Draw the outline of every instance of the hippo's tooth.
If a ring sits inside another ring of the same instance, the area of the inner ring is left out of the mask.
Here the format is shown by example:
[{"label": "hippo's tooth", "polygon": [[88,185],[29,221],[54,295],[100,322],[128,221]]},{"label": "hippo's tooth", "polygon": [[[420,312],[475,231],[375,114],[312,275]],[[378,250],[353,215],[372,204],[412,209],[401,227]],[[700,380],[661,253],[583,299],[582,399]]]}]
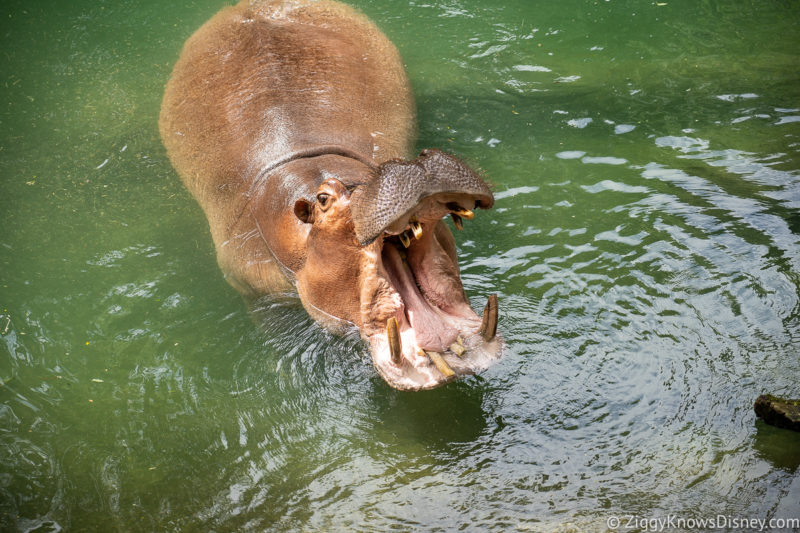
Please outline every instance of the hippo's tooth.
[{"label": "hippo's tooth", "polygon": [[447,204],[447,207],[450,211],[452,213],[466,219],[471,220],[474,218],[474,214],[472,210],[465,209],[455,202],[451,202]]},{"label": "hippo's tooth", "polygon": [[455,372],[449,366],[444,359],[440,353],[432,351],[428,352],[421,350],[425,355],[426,353],[439,371],[441,373],[447,378],[449,378],[455,375]]},{"label": "hippo's tooth", "polygon": [[419,240],[422,236],[422,227],[420,223],[416,221],[411,221],[410,224],[411,230],[413,234],[415,239]]},{"label": "hippo's tooth", "polygon": [[482,322],[478,331],[487,342],[491,341],[495,336],[497,327],[498,317],[498,301],[496,293],[489,296],[489,297],[483,313]]},{"label": "hippo's tooth", "polygon": [[392,362],[396,365],[399,365],[402,361],[402,345],[398,329],[398,324],[395,317],[391,317],[387,322],[387,334]]},{"label": "hippo's tooth", "polygon": [[451,213],[451,217],[455,226],[458,230],[463,230],[463,227],[462,218],[458,215],[454,213]]},{"label": "hippo's tooth", "polygon": [[474,213],[470,210],[462,209],[454,213],[460,216],[469,220],[472,220],[474,217]]},{"label": "hippo's tooth", "polygon": [[451,351],[460,357],[466,352],[466,348],[461,344],[457,342],[455,342],[449,347],[450,351]]},{"label": "hippo's tooth", "polygon": [[399,237],[404,247],[407,248],[410,246],[411,242],[410,238],[406,231],[402,232],[404,233],[399,234]]}]

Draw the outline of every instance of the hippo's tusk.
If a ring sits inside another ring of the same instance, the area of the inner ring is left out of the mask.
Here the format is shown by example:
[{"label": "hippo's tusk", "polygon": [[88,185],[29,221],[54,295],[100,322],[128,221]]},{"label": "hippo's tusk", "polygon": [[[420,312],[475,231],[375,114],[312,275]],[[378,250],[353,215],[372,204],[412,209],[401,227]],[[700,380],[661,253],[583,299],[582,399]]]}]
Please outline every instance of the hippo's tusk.
[{"label": "hippo's tusk", "polygon": [[454,213],[464,218],[471,220],[474,218],[474,213],[470,210],[461,209],[457,211]]},{"label": "hippo's tusk", "polygon": [[463,230],[463,226],[462,219],[458,214],[452,213],[450,215],[456,228],[459,230]]},{"label": "hippo's tusk", "polygon": [[411,230],[413,234],[415,239],[419,240],[422,236],[423,230],[422,232],[422,227],[420,223],[416,221],[411,221],[410,224]]},{"label": "hippo's tusk", "polygon": [[478,331],[487,342],[491,341],[496,336],[496,332],[498,319],[498,301],[496,293],[489,296],[489,297],[483,313],[482,322]]},{"label": "hippo's tusk", "polygon": [[392,362],[396,365],[400,365],[402,361],[402,345],[398,329],[398,324],[395,317],[391,317],[387,322],[387,335],[389,343],[391,358]]},{"label": "hippo's tusk", "polygon": [[404,232],[399,234],[399,238],[401,241],[404,247],[407,248],[410,246],[411,242],[409,235],[404,231]]},{"label": "hippo's tusk", "polygon": [[466,352],[466,348],[464,347],[462,343],[457,340],[456,342],[451,345],[449,349],[458,356],[461,357]]},{"label": "hippo's tusk", "polygon": [[449,202],[446,207],[454,214],[463,218],[470,220],[474,219],[474,214],[472,210],[465,209],[455,202]]},{"label": "hippo's tusk", "polygon": [[449,378],[455,375],[455,373],[445,361],[440,353],[431,351],[429,352],[422,350],[423,353],[427,354],[438,370],[447,378]]}]

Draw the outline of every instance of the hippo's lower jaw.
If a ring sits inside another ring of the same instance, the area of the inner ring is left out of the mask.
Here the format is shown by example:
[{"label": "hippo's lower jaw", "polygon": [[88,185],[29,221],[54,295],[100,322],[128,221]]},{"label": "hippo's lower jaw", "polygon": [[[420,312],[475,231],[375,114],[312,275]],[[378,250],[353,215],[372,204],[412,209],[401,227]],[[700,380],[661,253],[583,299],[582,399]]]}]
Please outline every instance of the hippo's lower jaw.
[{"label": "hippo's lower jaw", "polygon": [[393,360],[389,334],[379,334],[370,338],[370,345],[374,365],[380,376],[395,389],[412,391],[432,389],[468,375],[476,374],[486,369],[499,357],[503,343],[497,335],[488,342],[474,327],[471,334],[463,339],[459,334],[459,339],[453,347],[443,352],[424,350],[416,343],[413,329],[406,329],[399,337],[402,354],[399,363]]},{"label": "hippo's lower jaw", "polygon": [[[380,296],[372,298],[372,307],[364,312],[372,314],[373,332],[364,332],[370,344],[374,365],[381,376],[392,387],[402,390],[421,390],[434,388],[462,377],[485,370],[501,355],[503,342],[496,334],[498,313],[496,296],[492,295],[481,318],[471,308],[464,293],[454,255],[447,254],[447,246],[440,242],[449,236],[440,220],[441,214],[435,212],[425,218],[418,209],[416,214],[408,217],[405,230],[395,235],[386,233],[379,239],[380,255],[376,271],[381,283]],[[471,218],[471,212],[450,204],[449,209]],[[460,224],[459,214],[453,218]],[[373,316],[377,309],[380,318]]]}]

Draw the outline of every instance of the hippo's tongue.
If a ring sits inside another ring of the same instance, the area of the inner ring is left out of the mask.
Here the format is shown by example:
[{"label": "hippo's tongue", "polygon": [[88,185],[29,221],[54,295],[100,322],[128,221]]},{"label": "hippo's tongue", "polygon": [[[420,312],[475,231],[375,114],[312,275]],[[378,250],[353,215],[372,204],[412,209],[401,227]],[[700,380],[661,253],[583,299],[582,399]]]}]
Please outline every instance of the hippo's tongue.
[{"label": "hippo's tongue", "polygon": [[[401,256],[396,246],[387,243],[383,251],[383,262],[391,283],[400,295],[403,301],[407,318],[415,333],[417,345],[421,348],[434,351],[444,351],[457,339],[458,332],[439,312],[430,305],[421,293],[414,276],[408,264]],[[400,325],[401,329],[409,327],[401,321]]]}]

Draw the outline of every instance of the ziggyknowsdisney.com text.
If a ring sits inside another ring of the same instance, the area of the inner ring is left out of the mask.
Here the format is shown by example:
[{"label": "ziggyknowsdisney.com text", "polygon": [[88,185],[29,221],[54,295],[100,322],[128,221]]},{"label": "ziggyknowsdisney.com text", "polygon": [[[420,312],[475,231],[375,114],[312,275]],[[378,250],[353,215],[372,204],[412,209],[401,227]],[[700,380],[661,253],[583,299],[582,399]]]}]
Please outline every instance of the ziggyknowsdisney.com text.
[{"label": "ziggyknowsdisney.com text", "polygon": [[800,528],[800,518],[775,518],[767,519],[739,517],[724,515],[718,515],[706,518],[683,517],[674,514],[670,514],[663,517],[648,518],[634,515],[621,515],[609,516],[606,520],[606,525],[612,530],[634,530],[648,532],[653,531],[658,532],[678,529],[695,530],[730,529],[742,530],[765,531],[789,529],[794,530]]}]

